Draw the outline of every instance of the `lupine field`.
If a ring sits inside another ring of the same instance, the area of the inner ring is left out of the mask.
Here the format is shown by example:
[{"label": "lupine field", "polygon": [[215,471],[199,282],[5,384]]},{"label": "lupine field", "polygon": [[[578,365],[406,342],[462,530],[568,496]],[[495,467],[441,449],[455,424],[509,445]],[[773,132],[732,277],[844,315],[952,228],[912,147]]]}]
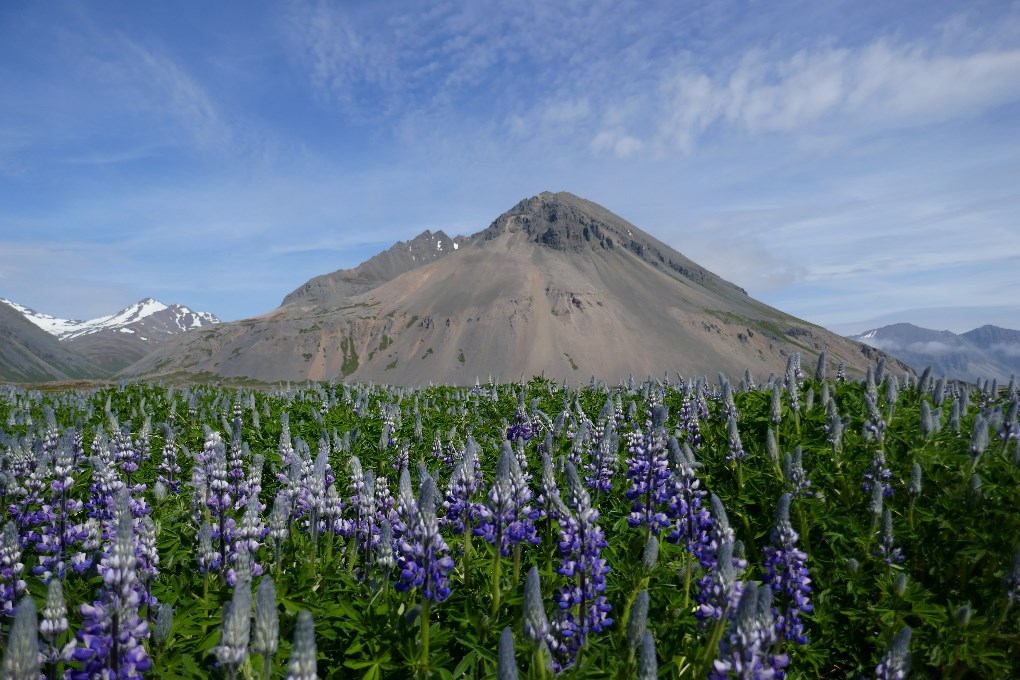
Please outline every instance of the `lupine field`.
[{"label": "lupine field", "polygon": [[417,389],[321,383],[263,390],[127,384],[60,393],[0,387],[0,636],[3,678],[553,678],[1020,678],[1020,465],[1017,386],[963,385],[929,376],[891,375],[880,361],[858,380],[826,363],[814,367],[791,355],[785,375],[687,379],[677,376],[616,385],[567,386],[547,381]]}]

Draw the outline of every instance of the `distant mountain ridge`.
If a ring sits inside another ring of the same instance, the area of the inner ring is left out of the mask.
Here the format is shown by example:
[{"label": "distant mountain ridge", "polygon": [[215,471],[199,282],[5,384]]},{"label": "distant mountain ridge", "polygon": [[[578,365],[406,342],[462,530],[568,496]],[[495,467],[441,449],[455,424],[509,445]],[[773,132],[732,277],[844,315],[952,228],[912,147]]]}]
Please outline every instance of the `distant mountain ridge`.
[{"label": "distant mountain ridge", "polygon": [[329,274],[315,277],[285,297],[282,304],[298,303],[305,304],[319,304],[333,300],[342,299],[368,291],[406,272],[452,253],[471,239],[461,236],[451,238],[441,230],[436,232],[426,230],[410,241],[398,241],[395,245],[352,269],[339,270]]},{"label": "distant mountain ridge", "polygon": [[[189,330],[219,323],[219,319],[210,313],[194,311],[184,305],[174,304],[169,305],[148,297],[113,314],[88,320],[64,319],[40,312],[6,299],[0,298],[5,309],[14,310],[25,320],[57,341],[62,348],[61,361],[76,366],[80,363],[90,368],[83,372],[73,371],[71,377],[107,377],[143,357],[168,339]],[[55,367],[52,379],[63,380],[68,371]],[[45,341],[31,332],[33,346]],[[76,362],[66,357],[66,353],[80,356],[83,362]],[[24,335],[26,329],[20,325],[19,335]]]},{"label": "distant mountain ridge", "polygon": [[[119,373],[125,377],[184,379],[195,376],[266,381],[345,379],[407,385],[435,383],[471,384],[478,378],[516,379],[542,373],[557,378],[621,380],[629,374],[744,375],[745,368],[762,377],[784,370],[789,353],[800,352],[807,367],[824,348],[833,369],[843,359],[851,372],[859,372],[882,353],[756,301],[742,289],[718,276],[601,206],[571,194],[546,192],[521,201],[473,236],[452,239],[444,233],[427,231],[408,242],[401,242],[355,268],[315,277],[285,297],[281,306],[260,316],[200,329],[175,338]],[[894,360],[892,366],[910,370]]]},{"label": "distant mountain ridge", "polygon": [[919,371],[931,365],[934,373],[961,380],[971,381],[995,378],[1004,381],[1015,375],[1020,376],[1020,331],[986,325],[961,334],[923,328],[907,323],[900,323],[869,330],[850,338],[894,355]]}]

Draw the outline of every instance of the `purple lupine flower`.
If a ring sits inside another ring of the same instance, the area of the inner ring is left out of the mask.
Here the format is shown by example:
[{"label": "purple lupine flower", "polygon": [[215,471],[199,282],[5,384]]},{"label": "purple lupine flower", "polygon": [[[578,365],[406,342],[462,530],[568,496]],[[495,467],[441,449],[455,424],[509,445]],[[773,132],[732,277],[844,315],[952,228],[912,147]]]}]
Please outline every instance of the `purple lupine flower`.
[{"label": "purple lupine flower", "polygon": [[566,465],[571,511],[567,516],[560,518],[561,530],[559,545],[562,556],[557,573],[569,581],[553,595],[561,611],[554,624],[555,638],[550,645],[554,656],[554,663],[560,670],[572,664],[578,651],[590,635],[601,632],[614,621],[609,616],[611,608],[604,593],[609,567],[601,556],[601,552],[607,545],[604,532],[597,524],[600,512],[591,506],[589,494],[579,479],[575,466],[568,461]]},{"label": "purple lupine flower", "polygon": [[234,529],[232,533],[233,542],[227,559],[231,565],[226,574],[227,583],[232,586],[236,585],[237,579],[236,569],[239,561],[243,560],[247,562],[244,566],[245,570],[253,577],[261,576],[263,572],[263,567],[257,560],[257,553],[267,532],[266,524],[259,513],[260,504],[256,496],[250,496],[247,500],[245,511],[241,521]]},{"label": "purple lupine flower", "polygon": [[399,521],[398,514],[395,508],[396,502],[391,492],[390,492],[388,479],[384,476],[380,475],[375,481],[375,489],[374,496],[375,504],[374,508],[376,528],[384,520],[390,523],[391,527]]},{"label": "purple lupine flower", "polygon": [[875,668],[875,680],[906,680],[910,673],[911,667],[911,656],[909,648],[913,630],[908,626],[904,626],[895,636],[889,649]]},{"label": "purple lupine flower", "polygon": [[770,535],[771,545],[764,548],[765,557],[763,566],[765,571],[764,583],[771,588],[775,597],[773,611],[777,634],[783,639],[803,645],[808,643],[800,617],[802,613],[810,613],[813,609],[809,599],[811,579],[806,564],[808,555],[795,545],[799,537],[789,520],[789,509],[791,494],[785,492],[780,498],[777,506],[774,526]]},{"label": "purple lupine flower", "polygon": [[75,524],[75,517],[84,507],[83,502],[69,497],[69,493],[73,486],[74,453],[72,436],[65,436],[53,453],[54,457],[52,473],[53,478],[50,483],[51,503],[43,506],[37,516],[42,522],[38,530],[29,532],[29,540],[35,543],[36,550],[39,554],[39,562],[33,569],[33,573],[48,581],[53,573],[63,579],[69,560],[73,568],[77,565],[76,571],[80,573],[86,561],[83,554],[74,552],[73,546],[85,539],[83,524]]},{"label": "purple lupine flower", "polygon": [[633,501],[628,523],[633,527],[645,524],[647,530],[657,535],[661,529],[669,525],[669,519],[662,507],[670,498],[667,482],[670,476],[668,461],[667,440],[664,426],[667,415],[666,407],[657,404],[652,411],[647,435],[639,429],[627,435],[629,455],[626,461],[628,466],[627,475],[632,484],[626,495],[627,499]]},{"label": "purple lupine flower", "polygon": [[725,509],[720,499],[714,493],[710,498],[712,522],[711,542],[700,552],[699,561],[705,572],[697,582],[698,592],[696,598],[699,608],[695,615],[703,622],[713,619],[717,620],[729,617],[735,611],[743,586],[743,581],[739,579],[741,572],[747,567],[747,562],[738,554],[734,531],[730,526]]},{"label": "purple lupine flower", "polygon": [[683,434],[686,442],[692,449],[696,449],[700,447],[702,443],[702,438],[698,415],[697,399],[693,392],[689,391],[685,394],[683,403],[678,413],[678,428]]},{"label": "purple lupine flower", "polygon": [[887,565],[903,562],[905,558],[902,553],[902,550],[894,545],[893,523],[890,509],[885,509],[883,515],[883,521],[879,536],[878,545],[874,554],[883,558]]},{"label": "purple lupine flower", "polygon": [[478,475],[481,470],[477,455],[477,446],[473,439],[469,437],[464,455],[455,465],[447,487],[445,497],[442,503],[445,510],[443,524],[451,527],[454,533],[459,535],[469,528],[476,513],[476,504],[473,499],[480,486]]},{"label": "purple lupine flower", "polygon": [[882,486],[882,496],[887,497],[892,496],[894,492],[892,486],[889,482],[892,476],[892,472],[886,462],[884,452],[880,450],[876,450],[870,466],[864,473],[864,481],[862,484],[862,490],[866,493],[871,492],[873,485],[878,484]]},{"label": "purple lupine flower", "polygon": [[670,486],[669,515],[673,521],[673,528],[666,540],[671,543],[683,545],[690,554],[700,558],[711,543],[712,518],[703,501],[707,493],[701,486],[695,471],[700,464],[695,460],[693,452],[685,442],[682,446],[672,436],[668,442],[669,458],[671,471]]},{"label": "purple lupine flower", "polygon": [[[619,438],[612,419],[601,420],[596,429],[593,443],[594,447],[590,462],[583,467],[589,474],[585,476],[585,483],[594,490],[597,496],[601,493],[610,491],[614,488],[613,480],[619,460]],[[607,404],[612,403],[607,400]]]},{"label": "purple lupine flower", "polygon": [[141,597],[140,604],[148,606],[149,612],[155,612],[158,602],[151,592],[151,585],[159,575],[159,556],[156,541],[156,527],[151,517],[145,515],[137,523],[137,539],[136,543],[137,567]]},{"label": "purple lupine flower", "polygon": [[505,442],[497,466],[495,483],[490,487],[487,504],[479,504],[476,509],[477,525],[472,532],[476,535],[484,537],[486,541],[498,548],[503,557],[509,555],[510,547],[523,541],[534,543],[539,541],[530,513],[531,491],[523,481],[519,467],[517,471],[518,480],[514,480],[512,468],[516,466],[516,460],[507,441]]},{"label": "purple lupine flower", "polygon": [[150,669],[150,662],[142,642],[148,635],[148,623],[139,616],[138,608],[141,602],[132,514],[124,501],[118,515],[118,524],[115,540],[98,565],[103,582],[99,599],[91,604],[81,604],[83,623],[77,634],[78,645],[73,654],[75,660],[83,663],[83,669],[69,671],[70,680],[86,680],[97,677],[112,677],[128,679],[142,678],[141,673]]},{"label": "purple lupine flower", "polygon": [[733,677],[743,680],[771,680],[785,677],[784,669],[790,661],[785,654],[771,654],[771,649],[776,640],[776,631],[772,619],[771,592],[769,588],[752,582],[745,585],[732,623],[729,630],[719,642],[719,655],[709,672],[709,680],[726,680]]},{"label": "purple lupine flower", "polygon": [[534,433],[531,421],[527,413],[525,402],[524,391],[522,390],[519,395],[517,408],[513,421],[506,430],[506,440],[513,442],[530,440]]},{"label": "purple lupine flower", "polygon": [[14,521],[9,521],[4,525],[2,537],[0,541],[0,614],[6,618],[14,618],[16,602],[24,595],[27,585],[25,581],[20,577],[24,569],[24,565],[22,561],[22,549],[17,526]]},{"label": "purple lupine flower", "polygon": [[439,531],[439,525],[435,509],[438,492],[432,477],[425,477],[422,483],[418,503],[418,511],[413,524],[405,535],[398,540],[397,547],[398,552],[397,563],[401,573],[399,582],[394,586],[400,591],[408,591],[415,588],[419,589],[424,597],[430,601],[441,602],[450,595],[449,574],[454,569],[454,560],[448,555],[449,549]]},{"label": "purple lupine flower", "polygon": [[810,489],[811,485],[811,481],[807,479],[803,466],[802,459],[802,449],[798,444],[792,453],[785,453],[783,460],[783,474],[785,484],[791,495],[795,498],[805,498],[810,497],[814,494]]}]

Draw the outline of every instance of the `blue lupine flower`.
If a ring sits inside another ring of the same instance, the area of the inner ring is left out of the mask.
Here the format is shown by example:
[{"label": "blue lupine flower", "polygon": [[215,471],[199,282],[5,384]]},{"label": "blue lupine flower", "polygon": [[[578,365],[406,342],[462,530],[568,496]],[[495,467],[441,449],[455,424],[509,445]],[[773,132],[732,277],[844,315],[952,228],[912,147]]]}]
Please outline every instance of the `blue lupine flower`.
[{"label": "blue lupine flower", "polygon": [[615,429],[613,419],[602,420],[596,427],[593,439],[593,451],[590,463],[586,464],[584,468],[589,474],[585,476],[585,483],[595,491],[597,496],[600,492],[610,492],[614,486],[613,481],[619,458],[619,437]]},{"label": "blue lupine flower", "polygon": [[22,549],[17,526],[14,521],[9,521],[4,525],[2,537],[0,541],[0,614],[6,618],[14,618],[16,605],[24,594],[27,586],[26,582],[20,577],[24,569],[24,565],[22,561]]},{"label": "blue lupine flower", "polygon": [[747,561],[738,555],[734,531],[730,527],[725,509],[720,499],[714,493],[710,499],[713,524],[709,543],[698,555],[699,561],[705,572],[697,582],[698,588],[696,599],[699,605],[696,615],[703,623],[711,619],[723,619],[733,614],[739,601],[744,582],[739,579],[740,573],[747,567]]},{"label": "blue lupine flower", "polygon": [[729,630],[722,638],[719,645],[719,655],[709,673],[710,680],[726,680],[733,677],[743,680],[766,680],[779,679],[785,676],[783,670],[788,664],[788,656],[781,654],[771,654],[771,649],[776,640],[776,631],[772,619],[771,592],[769,588],[752,583],[745,584],[734,619]]},{"label": "blue lupine flower", "polygon": [[140,584],[137,572],[137,560],[132,516],[125,503],[120,503],[115,541],[99,563],[99,571],[103,581],[99,599],[91,604],[81,604],[82,628],[77,632],[78,646],[74,651],[74,659],[83,663],[83,669],[69,671],[70,680],[86,680],[97,677],[114,677],[133,680],[150,668],[150,662],[142,642],[148,635],[148,623],[139,616],[138,608],[141,602]]},{"label": "blue lupine flower", "polygon": [[879,484],[882,488],[882,496],[887,497],[892,496],[894,492],[892,486],[889,482],[892,476],[892,471],[887,465],[884,453],[880,450],[876,450],[870,466],[864,473],[864,481],[862,484],[862,490],[866,493],[872,491],[873,484]]},{"label": "blue lupine flower", "polygon": [[765,584],[770,587],[775,597],[773,611],[777,633],[782,639],[805,645],[809,641],[804,633],[804,626],[800,619],[801,613],[810,613],[813,609],[809,599],[811,579],[806,564],[808,555],[796,546],[799,537],[789,520],[790,493],[785,493],[780,498],[777,506],[774,526],[770,535],[771,545],[764,547]]},{"label": "blue lupine flower", "polygon": [[669,525],[669,519],[662,506],[670,501],[670,495],[666,485],[670,475],[665,427],[667,412],[664,406],[658,405],[653,408],[648,435],[643,435],[640,429],[627,435],[629,450],[631,454],[627,459],[628,470],[627,475],[632,484],[626,495],[627,499],[633,501],[628,523],[632,526],[646,525],[647,529],[657,535],[661,529]]},{"label": "blue lupine flower", "polygon": [[400,580],[395,586],[400,592],[418,588],[426,599],[437,602],[445,600],[450,595],[449,574],[454,568],[454,561],[448,554],[449,548],[440,534],[435,508],[437,492],[435,484],[431,477],[426,477],[421,486],[418,504],[418,511],[409,532],[399,539],[397,547],[398,552],[397,563],[401,571]]},{"label": "blue lupine flower", "polygon": [[477,506],[476,511],[478,523],[473,532],[498,548],[503,556],[509,555],[511,546],[524,541],[535,543],[539,541],[530,513],[529,501],[531,496],[531,491],[523,481],[518,467],[516,481],[511,469],[516,466],[516,460],[509,446],[505,446],[497,463],[496,479],[489,491],[488,503]]},{"label": "blue lupine flower", "polygon": [[554,655],[554,662],[560,669],[571,665],[578,651],[590,634],[601,632],[614,621],[608,616],[611,609],[604,594],[609,567],[601,556],[601,552],[607,545],[604,532],[597,524],[599,511],[591,506],[589,496],[578,476],[575,466],[568,461],[566,465],[572,513],[560,518],[561,533],[559,546],[562,557],[557,573],[570,581],[553,596],[561,611],[553,626],[557,635],[550,645]]},{"label": "blue lupine flower", "polygon": [[448,484],[443,502],[445,513],[443,524],[451,527],[454,533],[458,535],[464,532],[468,528],[476,514],[476,505],[473,499],[480,486],[479,479],[481,468],[477,456],[477,446],[473,439],[469,437],[463,457],[456,463]]},{"label": "blue lupine flower", "polygon": [[711,543],[712,517],[703,502],[707,492],[700,487],[700,481],[697,477],[696,470],[699,465],[687,444],[679,445],[675,438],[671,437],[668,443],[669,457],[671,472],[670,487],[669,515],[673,521],[673,528],[666,540],[671,543],[683,545],[690,554],[700,559]]}]

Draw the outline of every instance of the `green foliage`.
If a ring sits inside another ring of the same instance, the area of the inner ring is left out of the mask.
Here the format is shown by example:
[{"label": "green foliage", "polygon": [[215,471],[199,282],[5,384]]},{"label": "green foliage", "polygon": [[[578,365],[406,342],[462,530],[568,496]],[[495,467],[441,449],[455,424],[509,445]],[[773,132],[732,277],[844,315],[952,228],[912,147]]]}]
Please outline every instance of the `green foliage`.
[{"label": "green foliage", "polygon": [[[793,501],[791,519],[809,556],[814,612],[805,616],[809,645],[787,645],[789,678],[868,678],[898,629],[910,625],[915,677],[1020,677],[1020,607],[1009,607],[1005,585],[1020,538],[1020,478],[1015,441],[1001,441],[993,429],[988,450],[975,462],[968,451],[971,428],[980,409],[1002,408],[1004,395],[976,395],[955,433],[948,424],[952,393],[935,413],[940,429],[927,438],[920,431],[921,403],[934,398],[911,387],[900,388],[897,403],[887,404],[881,387],[878,407],[887,420],[881,440],[864,436],[869,416],[861,383],[830,382],[827,388],[840,415],[850,418],[841,445],[834,449],[827,431],[826,406],[818,400],[810,410],[801,401],[796,420],[785,393],[780,424],[771,422],[769,390],[737,391],[734,396],[742,442],[749,455],[739,466],[729,462],[726,424],[718,400],[707,397],[710,418],[699,421],[703,444],[696,450],[702,487],[721,497],[750,565],[743,579],[762,580],[762,550],[768,543],[777,498],[788,488],[780,465],[769,457],[765,445],[768,429],[775,429],[781,456],[799,444],[813,495]],[[569,388],[537,377],[525,384],[411,390],[334,384],[265,392],[196,385],[181,389],[130,383],[87,391],[43,394],[14,389],[0,390],[0,422],[8,436],[42,432],[44,404],[53,407],[62,428],[80,421],[86,452],[100,428],[108,428],[106,401],[120,422],[137,434],[148,417],[153,425],[149,457],[137,473],[156,522],[160,561],[154,596],[175,608],[174,624],[166,648],[151,651],[153,677],[172,679],[219,677],[211,651],[218,642],[222,608],[231,593],[219,574],[203,577],[196,569],[197,526],[189,486],[159,502],[151,494],[164,437],[157,424],[172,421],[187,481],[193,460],[182,452],[202,450],[205,425],[219,431],[238,403],[243,439],[267,461],[261,496],[269,507],[276,492],[282,413],[288,413],[291,435],[315,446],[324,433],[352,433],[349,451],[332,450],[330,460],[342,498],[348,500],[348,463],[352,454],[397,490],[397,473],[392,466],[399,446],[380,449],[384,406],[400,412],[392,438],[409,446],[412,472],[420,460],[433,472],[442,493],[451,472],[431,452],[432,432],[460,447],[468,431],[478,442],[485,483],[491,486],[506,422],[513,421],[521,390],[527,403],[552,418],[575,402],[595,422],[608,394],[606,387]],[[317,547],[298,522],[276,568],[270,545],[262,548],[258,558],[275,577],[282,645],[270,664],[273,677],[284,678],[298,611],[309,610],[314,616],[320,678],[495,678],[500,632],[508,625],[514,633],[521,678],[541,677],[521,628],[524,576],[531,565],[539,569],[547,611],[554,616],[553,591],[565,582],[558,572],[557,526],[539,523],[540,545],[524,547],[518,570],[503,557],[499,606],[492,612],[490,584],[494,550],[476,536],[468,569],[461,554],[464,538],[443,531],[456,562],[450,598],[428,610],[429,655],[422,659],[420,595],[397,592],[392,581],[361,580],[351,540],[333,535],[320,537]],[[596,499],[609,546],[602,553],[610,568],[606,592],[615,622],[610,629],[589,639],[576,666],[560,674],[565,678],[627,678],[636,672],[622,617],[640,590],[649,590],[648,628],[655,640],[661,678],[699,678],[714,656],[685,589],[684,572],[692,562],[682,547],[663,541],[655,568],[646,575],[640,568],[646,529],[629,527],[624,437],[614,488]],[[890,564],[874,553],[878,538],[863,479],[879,449],[885,454],[892,494],[884,499],[904,561]],[[68,578],[64,588],[72,631],[81,625],[80,605],[95,599],[100,579],[93,573]],[[648,389],[640,386],[607,390],[636,405],[643,426]],[[663,393],[672,432],[687,395],[671,385]],[[525,448],[535,494],[541,469],[537,435]],[[923,470],[923,491],[915,498],[907,490],[914,463]],[[566,455],[573,446],[566,431],[553,438],[553,458]],[[343,338],[344,374],[358,367],[353,344]],[[263,660],[253,656],[239,671],[246,677],[260,677]],[[86,464],[74,490],[85,500],[92,474]],[[46,591],[40,580],[28,576],[29,588],[40,607]],[[822,385],[806,379],[799,392],[821,394]],[[421,411],[423,436],[414,436],[414,404]],[[981,481],[979,495],[970,488],[973,474]],[[27,549],[26,575],[37,560]]]}]

